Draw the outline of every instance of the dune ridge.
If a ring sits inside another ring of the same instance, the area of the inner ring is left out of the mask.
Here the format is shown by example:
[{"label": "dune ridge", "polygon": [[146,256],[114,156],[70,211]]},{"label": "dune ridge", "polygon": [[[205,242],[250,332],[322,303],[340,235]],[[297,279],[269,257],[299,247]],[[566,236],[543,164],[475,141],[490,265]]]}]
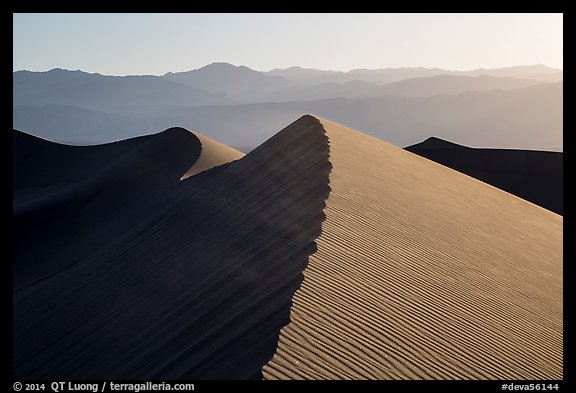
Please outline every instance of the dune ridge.
[{"label": "dune ridge", "polygon": [[[133,226],[139,217],[148,209],[156,209],[156,202],[161,199],[161,190],[177,183],[179,178],[199,157],[201,148],[199,139],[187,130],[174,128],[158,134],[102,145],[88,146],[71,146],[58,144],[17,131],[13,131],[13,212],[15,289],[19,288],[69,266],[94,252],[112,238],[119,236]],[[84,237],[92,237],[92,242],[82,242]]]},{"label": "dune ridge", "polygon": [[199,139],[202,151],[199,157],[194,163],[189,170],[181,176],[181,180],[184,180],[194,175],[217,166],[237,160],[243,157],[245,154],[221,143],[197,133],[195,136]]},{"label": "dune ridge", "polygon": [[[296,122],[240,160],[218,166],[180,181],[181,176],[190,166],[190,156],[178,157],[173,151],[197,149],[197,143],[185,147],[179,138],[158,151],[162,159],[170,159],[177,163],[161,175],[172,180],[163,183],[149,176],[134,176],[132,160],[122,160],[122,166],[106,175],[121,176],[123,181],[131,180],[136,192],[128,195],[133,211],[115,210],[122,220],[114,226],[109,221],[111,200],[100,203],[94,215],[88,215],[81,209],[60,212],[50,223],[52,241],[69,244],[69,233],[56,231],[66,218],[81,215],[84,232],[74,239],[73,248],[93,250],[70,264],[70,257],[61,253],[52,262],[67,267],[21,288],[14,293],[14,377],[33,379],[183,379],[232,379],[261,378],[261,368],[274,353],[280,328],[287,324],[292,295],[299,285],[309,256],[316,248],[314,241],[320,231],[325,200],[328,195],[328,173],[330,169],[327,140],[321,127]],[[41,249],[45,243],[35,243],[19,232],[21,242],[15,245],[15,267],[22,263],[23,247]],[[124,198],[119,186],[112,176],[108,181],[109,194]],[[29,164],[29,160],[16,160],[16,167]],[[103,197],[91,195],[93,202]]]},{"label": "dune ridge", "polygon": [[[157,209],[159,204],[167,203],[161,194],[168,188],[175,186],[182,173],[199,172],[241,157],[242,153],[228,147],[222,148],[219,143],[201,135],[196,135],[182,128],[175,127],[160,133],[102,145],[84,146],[73,146],[58,144],[17,131],[13,130],[13,152],[14,156],[13,183],[13,227],[16,233],[15,256],[19,263],[15,265],[16,288],[59,270],[88,255],[112,237],[118,236],[136,223],[146,210]],[[92,227],[87,235],[95,240],[81,248],[68,245],[82,240],[86,227],[83,221],[88,223],[99,222],[98,229],[103,232],[97,235]]]},{"label": "dune ridge", "polygon": [[420,143],[404,148],[406,150],[444,165],[515,195],[558,214],[563,215],[563,152],[524,150],[472,148],[431,137]]},{"label": "dune ridge", "polygon": [[[109,146],[89,159],[75,147],[65,147],[16,135],[14,181],[14,267],[42,279],[15,274],[14,311],[14,379],[559,379],[563,378],[562,271],[562,217],[456,171],[366,135],[320,118],[306,114],[243,157],[182,129],[160,134],[157,140],[131,140]],[[40,268],[31,262],[45,262]]]},{"label": "dune ridge", "polygon": [[331,191],[326,204],[322,233],[317,240],[318,250],[312,255],[304,272],[305,279],[294,295],[289,324],[282,329],[276,353],[263,369],[265,379],[563,379],[562,272],[562,217],[479,181],[388,144],[326,120],[319,119],[330,143],[330,160],[333,166],[330,176]]}]

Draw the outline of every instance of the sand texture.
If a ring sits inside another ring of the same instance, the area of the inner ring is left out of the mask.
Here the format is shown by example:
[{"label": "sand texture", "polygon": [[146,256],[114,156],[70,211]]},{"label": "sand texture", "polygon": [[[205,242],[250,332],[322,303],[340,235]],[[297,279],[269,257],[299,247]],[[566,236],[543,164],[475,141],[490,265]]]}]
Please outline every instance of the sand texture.
[{"label": "sand texture", "polygon": [[[35,281],[18,281],[14,297],[14,377],[36,379],[53,378],[156,379],[230,379],[261,378],[261,367],[273,356],[280,328],[288,323],[291,297],[300,284],[309,254],[315,250],[314,239],[319,235],[328,188],[329,165],[326,140],[322,129],[293,128],[276,136],[241,160],[200,173],[183,181],[178,180],[197,157],[198,139],[185,130],[170,130],[154,136],[130,158],[120,149],[121,157],[113,170],[95,174],[105,187],[60,208],[34,201],[35,214],[26,222],[21,222],[17,197],[14,222],[21,227],[15,247],[15,270],[34,271],[30,265],[18,270],[18,264],[40,262],[58,265],[58,271],[44,269],[34,275]],[[24,171],[24,151],[31,152],[34,146],[15,145],[16,172]],[[34,237],[25,237],[44,213],[56,215],[41,233],[39,227]],[[54,250],[49,261],[42,259],[42,248],[54,243]],[[94,168],[88,166],[81,171],[79,160],[70,162],[83,176]],[[112,160],[107,151],[111,146],[103,146],[102,165]],[[58,150],[60,146],[32,139],[22,143],[45,143]],[[70,222],[77,222],[76,231],[67,227]],[[24,257],[34,250],[36,258]],[[162,182],[152,175],[161,173]]]},{"label": "sand texture", "polygon": [[273,379],[562,379],[562,217],[460,173],[363,134],[321,119],[318,127],[324,127],[330,144],[330,160],[333,166],[330,176],[330,191],[317,249],[304,272],[304,282],[294,296],[289,325],[283,329],[275,356],[264,368],[265,378]]},{"label": "sand texture", "polygon": [[407,151],[329,121],[306,114],[247,155],[180,128],[112,144],[88,147],[63,146],[14,131],[14,339],[14,379],[559,379],[563,378],[562,217],[485,183]]},{"label": "sand texture", "polygon": [[432,137],[418,144],[407,147],[405,149],[480,180],[561,215],[563,214],[563,152],[503,149],[472,148],[456,144]]}]

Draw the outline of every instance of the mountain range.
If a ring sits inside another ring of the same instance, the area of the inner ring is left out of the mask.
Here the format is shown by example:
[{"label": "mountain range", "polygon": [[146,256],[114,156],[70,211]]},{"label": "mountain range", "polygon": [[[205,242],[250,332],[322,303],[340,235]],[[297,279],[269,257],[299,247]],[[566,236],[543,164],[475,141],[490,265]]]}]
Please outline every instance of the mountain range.
[{"label": "mountain range", "polygon": [[17,71],[13,75],[13,127],[58,142],[78,144],[104,143],[152,133],[159,129],[178,126],[196,129],[217,140],[248,151],[271,136],[270,130],[281,128],[302,113],[313,113],[359,129],[402,147],[416,143],[432,135],[473,147],[513,148],[562,151],[562,71],[540,65],[466,71],[417,68],[406,68],[339,72],[294,68],[259,72],[243,66],[235,66],[225,63],[214,63],[192,71],[168,73],[161,76],[109,76],[57,69],[46,72]]}]

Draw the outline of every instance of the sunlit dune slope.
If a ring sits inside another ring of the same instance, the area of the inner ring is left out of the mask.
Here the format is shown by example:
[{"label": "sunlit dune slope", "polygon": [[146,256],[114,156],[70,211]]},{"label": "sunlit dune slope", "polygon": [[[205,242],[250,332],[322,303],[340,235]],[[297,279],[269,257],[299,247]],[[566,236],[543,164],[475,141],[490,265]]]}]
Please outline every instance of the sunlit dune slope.
[{"label": "sunlit dune slope", "polygon": [[186,173],[182,175],[182,180],[206,170],[222,164],[223,163],[227,163],[242,158],[244,154],[232,148],[200,134],[196,133],[196,137],[200,140],[202,151],[198,159]]},{"label": "sunlit dune slope", "polygon": [[309,117],[308,121],[324,129],[330,144],[330,191],[317,250],[310,258],[302,285],[294,296],[289,325],[282,330],[276,354],[264,368],[264,376],[269,379],[517,379],[561,379],[563,375],[562,350],[562,217],[460,173],[368,136],[328,121]]}]

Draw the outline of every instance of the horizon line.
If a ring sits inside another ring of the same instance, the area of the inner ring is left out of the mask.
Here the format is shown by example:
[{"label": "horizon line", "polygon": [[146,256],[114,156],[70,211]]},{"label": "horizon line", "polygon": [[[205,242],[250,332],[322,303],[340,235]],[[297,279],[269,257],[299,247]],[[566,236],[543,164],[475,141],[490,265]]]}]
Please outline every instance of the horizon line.
[{"label": "horizon line", "polygon": [[305,70],[311,70],[323,72],[332,72],[345,74],[358,71],[398,70],[401,69],[416,69],[439,70],[453,72],[469,72],[481,70],[492,70],[519,67],[532,67],[541,66],[556,70],[563,72],[563,68],[550,66],[543,63],[529,64],[519,64],[510,66],[490,67],[481,67],[469,69],[456,69],[437,67],[409,66],[374,68],[356,68],[346,71],[304,67],[295,65],[283,68],[277,67],[271,69],[267,71],[259,70],[243,65],[237,65],[232,63],[220,61],[216,61],[202,66],[181,71],[168,71],[162,74],[113,74],[87,71],[80,69],[73,69],[61,67],[54,67],[50,69],[44,70],[23,69],[13,70],[13,73],[20,72],[48,72],[56,70],[60,70],[74,72],[82,72],[90,74],[96,74],[104,76],[155,76],[160,77],[171,73],[173,74],[198,70],[214,64],[223,64],[232,66],[238,68],[243,67],[261,73],[267,73],[278,70],[285,70],[297,68]]}]

